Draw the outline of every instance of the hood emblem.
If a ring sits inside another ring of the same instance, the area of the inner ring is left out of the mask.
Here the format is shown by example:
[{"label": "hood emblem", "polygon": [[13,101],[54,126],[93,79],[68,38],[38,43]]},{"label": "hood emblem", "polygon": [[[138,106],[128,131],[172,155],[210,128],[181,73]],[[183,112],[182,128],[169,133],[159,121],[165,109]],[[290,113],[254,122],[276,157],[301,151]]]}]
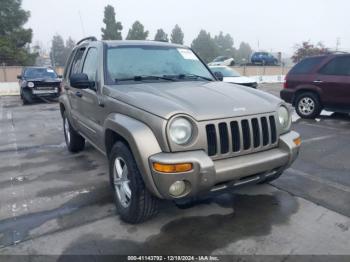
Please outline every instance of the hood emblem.
[{"label": "hood emblem", "polygon": [[244,107],[236,107],[238,108],[233,108],[233,111],[236,112],[246,111],[246,108]]}]

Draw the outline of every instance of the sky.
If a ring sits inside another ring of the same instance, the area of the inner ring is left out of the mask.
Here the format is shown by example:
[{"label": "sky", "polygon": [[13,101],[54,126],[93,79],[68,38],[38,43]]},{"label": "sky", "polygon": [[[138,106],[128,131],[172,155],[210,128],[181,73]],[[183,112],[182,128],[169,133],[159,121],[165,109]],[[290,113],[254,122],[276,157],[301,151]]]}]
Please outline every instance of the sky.
[{"label": "sky", "polygon": [[31,12],[31,16],[26,26],[32,28],[34,33],[33,43],[38,41],[47,48],[54,34],[61,34],[65,39],[71,36],[75,41],[90,35],[100,38],[103,24],[103,17],[104,7],[109,4],[115,7],[117,21],[122,21],[124,38],[134,21],[139,20],[150,33],[149,38],[153,39],[157,29],[162,27],[169,35],[175,24],[179,24],[185,34],[185,44],[189,46],[202,28],[215,35],[222,31],[231,35],[234,39],[235,47],[238,47],[241,41],[248,42],[254,50],[264,50],[274,52],[280,52],[292,54],[296,44],[303,41],[322,42],[328,47],[336,49],[337,41],[341,49],[350,50],[350,24],[349,19],[350,1],[345,0],[216,0],[82,0],[23,0],[23,8]]}]

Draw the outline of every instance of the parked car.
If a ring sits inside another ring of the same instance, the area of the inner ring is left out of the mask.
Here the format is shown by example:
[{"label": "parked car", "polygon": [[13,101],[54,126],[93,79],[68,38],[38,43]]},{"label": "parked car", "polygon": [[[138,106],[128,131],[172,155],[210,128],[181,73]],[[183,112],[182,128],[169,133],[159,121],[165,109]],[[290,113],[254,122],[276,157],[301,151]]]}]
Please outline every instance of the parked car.
[{"label": "parked car", "polygon": [[60,94],[60,88],[61,78],[57,74],[53,68],[49,67],[25,67],[22,71],[21,75],[18,75],[20,90],[20,94],[23,104],[30,104],[34,102],[34,100],[42,97],[49,98],[58,98]]},{"label": "parked car", "polygon": [[213,192],[248,184],[266,183],[278,178],[293,162],[297,158],[300,142],[299,134],[291,130],[291,118],[290,113],[283,101],[264,92],[256,90],[217,81],[214,75],[190,48],[184,46],[161,42],[139,41],[98,41],[94,38],[87,38],[79,42],[72,52],[65,70],[63,83],[64,91],[59,99],[66,143],[69,151],[78,152],[84,149],[85,141],[88,141],[106,156],[109,162],[109,176],[117,210],[124,222],[139,223],[148,219],[157,213],[159,199],[178,200],[191,198],[207,192]]},{"label": "parked car", "polygon": [[220,56],[216,58],[213,61],[208,64],[208,66],[231,66],[235,65],[235,61],[234,58],[226,56]]},{"label": "parked car", "polygon": [[253,64],[270,65],[278,65],[278,59],[271,54],[267,52],[254,52],[251,58],[251,63]]},{"label": "parked car", "polygon": [[255,80],[248,77],[242,76],[235,70],[229,67],[225,66],[210,66],[211,71],[215,74],[218,72],[222,75],[222,81],[224,82],[242,85],[254,88],[257,88],[258,84]]},{"label": "parked car", "polygon": [[350,113],[350,54],[331,54],[329,55],[317,56],[304,59],[293,67],[287,75],[285,81],[284,88],[281,92],[281,98],[287,102],[292,103],[300,117],[312,119],[317,117],[324,108],[329,111]]}]

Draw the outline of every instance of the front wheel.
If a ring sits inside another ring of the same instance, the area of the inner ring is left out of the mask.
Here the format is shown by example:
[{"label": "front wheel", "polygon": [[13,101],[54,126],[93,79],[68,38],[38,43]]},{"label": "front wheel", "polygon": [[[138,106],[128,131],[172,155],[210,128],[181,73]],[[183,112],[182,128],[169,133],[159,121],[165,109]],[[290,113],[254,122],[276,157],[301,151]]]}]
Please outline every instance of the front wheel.
[{"label": "front wheel", "polygon": [[307,92],[299,95],[296,100],[295,106],[297,114],[302,118],[309,119],[313,119],[315,118],[321,113],[322,109],[318,96],[313,93]]},{"label": "front wheel", "polygon": [[71,125],[67,116],[66,112],[64,112],[63,117],[63,126],[65,139],[68,150],[73,153],[76,153],[83,150],[85,146],[85,139],[77,132],[74,129]]},{"label": "front wheel", "polygon": [[111,151],[109,160],[110,180],[112,188],[114,192],[114,198],[117,211],[124,222],[136,224],[146,221],[158,213],[158,204],[159,200],[148,191],[145,185],[131,151],[127,145],[122,142],[117,142],[113,147]]}]

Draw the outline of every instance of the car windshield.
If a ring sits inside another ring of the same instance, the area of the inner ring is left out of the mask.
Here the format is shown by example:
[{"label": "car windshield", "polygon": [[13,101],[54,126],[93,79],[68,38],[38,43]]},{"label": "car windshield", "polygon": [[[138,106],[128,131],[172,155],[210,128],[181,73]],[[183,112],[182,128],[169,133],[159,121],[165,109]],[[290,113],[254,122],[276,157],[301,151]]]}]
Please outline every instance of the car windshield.
[{"label": "car windshield", "polygon": [[24,77],[26,78],[37,79],[42,78],[46,79],[51,78],[57,78],[57,75],[53,69],[49,68],[27,68],[24,73]]},{"label": "car windshield", "polygon": [[220,62],[224,61],[228,59],[227,57],[221,57],[223,56],[219,57],[218,57],[213,60],[213,62]]},{"label": "car windshield", "polygon": [[218,72],[222,73],[223,77],[240,77],[240,74],[236,71],[232,69],[225,67],[212,67],[210,68],[212,72]]},{"label": "car windshield", "polygon": [[107,51],[106,64],[106,82],[109,84],[124,83],[128,81],[175,81],[202,80],[215,81],[212,75],[205,66],[190,49],[172,47],[154,46],[120,46],[118,47],[109,47]]}]

